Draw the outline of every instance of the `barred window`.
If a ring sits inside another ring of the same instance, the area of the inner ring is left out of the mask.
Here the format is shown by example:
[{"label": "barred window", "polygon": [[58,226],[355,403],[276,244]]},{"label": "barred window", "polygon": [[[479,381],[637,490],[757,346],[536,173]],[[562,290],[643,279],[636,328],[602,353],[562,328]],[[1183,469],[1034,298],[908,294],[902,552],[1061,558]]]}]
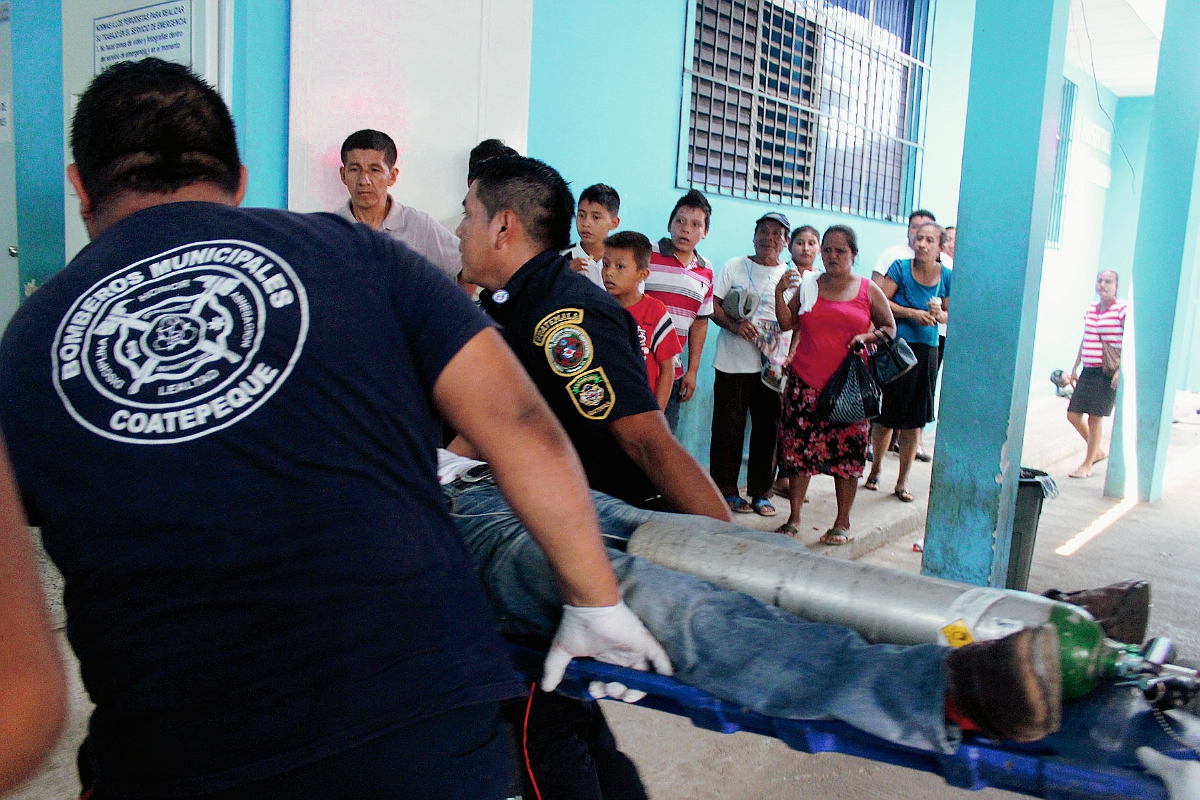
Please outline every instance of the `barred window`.
[{"label": "barred window", "polygon": [[919,176],[923,133],[920,123],[930,68],[924,61],[931,0],[693,0],[694,36],[685,58],[684,93],[688,130],[685,146],[680,148],[680,184],[705,191],[777,203],[809,206],[874,218],[901,219],[909,213]]},{"label": "barred window", "polygon": [[1055,177],[1053,191],[1050,217],[1047,232],[1046,246],[1053,249],[1060,249],[1062,239],[1063,209],[1065,200],[1069,157],[1075,106],[1076,84],[1064,78],[1061,102],[1059,127],[1057,138]]}]

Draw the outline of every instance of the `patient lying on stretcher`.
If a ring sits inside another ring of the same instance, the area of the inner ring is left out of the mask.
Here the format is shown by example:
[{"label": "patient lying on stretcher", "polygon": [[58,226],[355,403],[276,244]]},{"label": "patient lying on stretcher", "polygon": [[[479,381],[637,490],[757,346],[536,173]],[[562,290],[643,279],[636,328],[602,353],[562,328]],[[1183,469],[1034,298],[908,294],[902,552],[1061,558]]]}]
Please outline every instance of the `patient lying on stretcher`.
[{"label": "patient lying on stretcher", "polygon": [[[1024,630],[999,640],[976,643],[955,650],[934,644],[907,646],[869,643],[849,628],[810,622],[748,597],[624,553],[624,545],[638,526],[663,514],[635,508],[601,493],[593,492],[601,527],[624,600],[666,650],[678,680],[762,714],[786,719],[837,719],[893,743],[948,753],[956,749],[962,729],[977,730],[992,738],[1019,741],[1037,740],[1058,729],[1062,709],[1058,638],[1052,626]],[[439,450],[439,478],[451,514],[470,551],[481,582],[505,634],[549,642],[554,638],[563,606],[549,563],[502,497],[485,464]],[[543,676],[542,687],[552,691],[562,677],[563,664]]]}]

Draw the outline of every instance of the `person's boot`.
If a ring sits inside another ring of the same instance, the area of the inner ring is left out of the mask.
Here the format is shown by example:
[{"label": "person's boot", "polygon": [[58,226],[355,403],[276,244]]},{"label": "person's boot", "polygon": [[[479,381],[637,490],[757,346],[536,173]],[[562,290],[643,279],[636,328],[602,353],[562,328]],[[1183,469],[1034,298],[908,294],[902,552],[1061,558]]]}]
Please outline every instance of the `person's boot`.
[{"label": "person's boot", "polygon": [[1101,626],[1107,636],[1121,642],[1141,645],[1145,640],[1150,610],[1150,584],[1143,580],[1129,580],[1100,588],[1066,593],[1053,589],[1046,591],[1044,597],[1078,606],[1089,612]]},{"label": "person's boot", "polygon": [[1036,628],[1028,628],[1000,639],[973,643],[951,651],[945,662],[948,695],[957,711],[974,723],[989,738],[1019,742],[1036,741],[1058,730],[1061,719],[1061,674],[1059,642],[1056,630],[1051,624],[1046,624]]}]

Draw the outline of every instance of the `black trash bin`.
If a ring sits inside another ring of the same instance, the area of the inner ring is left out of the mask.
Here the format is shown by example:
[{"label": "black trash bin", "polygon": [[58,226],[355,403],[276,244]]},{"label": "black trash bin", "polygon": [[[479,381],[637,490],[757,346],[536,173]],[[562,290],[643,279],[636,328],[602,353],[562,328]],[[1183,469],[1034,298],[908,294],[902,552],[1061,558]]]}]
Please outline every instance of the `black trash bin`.
[{"label": "black trash bin", "polygon": [[1022,467],[1019,482],[1012,529],[1012,535],[1006,583],[1006,588],[1023,591],[1027,589],[1038,525],[1044,499],[1056,497],[1058,492],[1054,479],[1043,471]]}]

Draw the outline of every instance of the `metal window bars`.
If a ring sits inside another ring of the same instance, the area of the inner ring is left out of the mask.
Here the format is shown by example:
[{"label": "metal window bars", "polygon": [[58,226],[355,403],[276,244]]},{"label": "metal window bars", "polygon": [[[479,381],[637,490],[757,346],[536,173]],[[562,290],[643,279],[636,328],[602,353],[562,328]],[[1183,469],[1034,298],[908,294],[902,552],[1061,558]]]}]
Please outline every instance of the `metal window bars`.
[{"label": "metal window bars", "polygon": [[1055,174],[1051,208],[1047,231],[1046,246],[1053,249],[1061,248],[1063,221],[1063,211],[1066,194],[1069,155],[1072,136],[1076,89],[1076,84],[1064,78],[1061,100],[1060,118],[1057,139]]},{"label": "metal window bars", "polygon": [[695,0],[693,39],[683,85],[690,105],[686,146],[681,149],[681,181],[710,192],[778,203],[804,205],[887,220],[907,216],[915,192],[922,152],[920,121],[929,69],[923,58],[929,26],[929,0]]}]

